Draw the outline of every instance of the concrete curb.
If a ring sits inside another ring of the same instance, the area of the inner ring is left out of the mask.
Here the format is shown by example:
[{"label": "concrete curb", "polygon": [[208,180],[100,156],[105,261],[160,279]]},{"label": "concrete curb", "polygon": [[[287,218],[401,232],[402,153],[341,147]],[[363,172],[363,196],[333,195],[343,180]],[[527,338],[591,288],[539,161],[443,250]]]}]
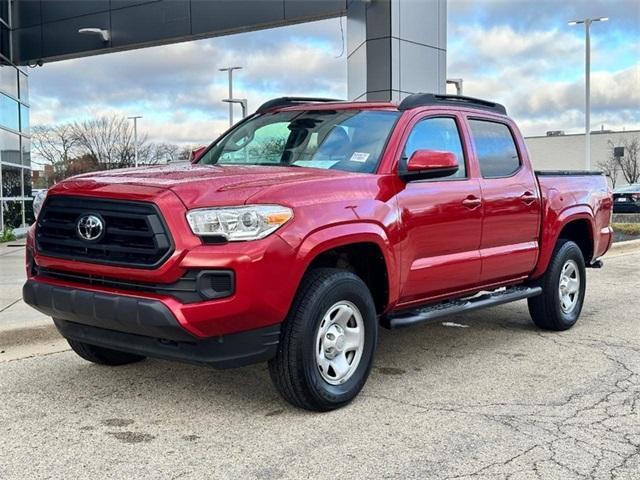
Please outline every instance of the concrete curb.
[{"label": "concrete curb", "polygon": [[69,350],[69,346],[51,322],[49,325],[36,325],[28,327],[0,330],[0,364],[7,362],[38,356],[61,352]]},{"label": "concrete curb", "polygon": [[[640,251],[640,239],[634,239],[636,240],[631,240],[613,243],[608,253],[616,253],[614,254],[628,253],[636,251]],[[606,259],[606,253],[605,256]]]}]

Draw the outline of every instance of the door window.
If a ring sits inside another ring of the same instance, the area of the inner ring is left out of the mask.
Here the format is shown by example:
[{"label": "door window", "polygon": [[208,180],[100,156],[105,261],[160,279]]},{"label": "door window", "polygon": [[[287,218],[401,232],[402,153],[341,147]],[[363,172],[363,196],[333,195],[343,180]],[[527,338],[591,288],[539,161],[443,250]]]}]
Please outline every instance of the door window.
[{"label": "door window", "polygon": [[455,119],[450,117],[425,118],[417,123],[413,128],[406,143],[401,167],[404,169],[407,161],[415,151],[423,149],[441,151],[447,151],[455,154],[458,162],[458,171],[444,179],[455,178],[466,178],[466,169],[462,145],[458,128]]},{"label": "door window", "polygon": [[470,120],[469,123],[474,144],[482,176],[485,178],[493,178],[506,177],[511,175],[519,169],[521,164],[517,149],[515,144],[514,139],[508,126],[504,124],[489,121],[477,120]]}]

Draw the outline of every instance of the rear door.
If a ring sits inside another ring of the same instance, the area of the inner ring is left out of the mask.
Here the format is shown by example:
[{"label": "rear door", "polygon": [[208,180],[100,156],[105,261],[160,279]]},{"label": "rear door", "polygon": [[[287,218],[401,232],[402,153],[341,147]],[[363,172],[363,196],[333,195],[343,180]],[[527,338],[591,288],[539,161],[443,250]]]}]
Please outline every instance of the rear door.
[{"label": "rear door", "polygon": [[482,261],[480,281],[483,285],[498,283],[525,276],[533,270],[537,261],[539,230],[541,215],[541,200],[534,172],[524,160],[524,145],[517,142],[517,132],[509,122],[490,118],[471,117],[467,119],[475,157],[480,169],[480,184],[483,202],[483,223],[480,250]]},{"label": "rear door", "polygon": [[403,269],[401,303],[410,303],[471,287],[478,283],[481,265],[479,251],[482,216],[480,187],[474,169],[470,168],[469,153],[463,140],[463,117],[456,115],[429,114],[415,119],[410,125],[400,163],[400,169],[415,150],[422,149],[450,151],[457,155],[459,168],[458,173],[446,178],[408,181],[397,197],[405,236],[401,249]]}]

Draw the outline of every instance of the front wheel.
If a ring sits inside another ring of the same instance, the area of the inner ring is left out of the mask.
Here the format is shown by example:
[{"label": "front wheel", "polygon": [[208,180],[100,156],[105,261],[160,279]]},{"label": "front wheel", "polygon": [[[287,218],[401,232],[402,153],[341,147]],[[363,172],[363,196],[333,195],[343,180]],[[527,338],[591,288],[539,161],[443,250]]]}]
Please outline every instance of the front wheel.
[{"label": "front wheel", "polygon": [[560,331],[569,329],[576,323],[580,315],[585,297],[586,281],[585,261],[581,251],[577,244],[568,240],[560,240],[556,246],[547,271],[540,281],[543,292],[540,296],[533,297],[528,299],[529,312],[534,322],[538,327],[548,330]]},{"label": "front wheel", "polygon": [[349,272],[337,269],[324,268],[313,270],[305,275],[288,316],[283,324],[281,338],[276,357],[269,362],[270,375],[280,394],[290,403],[301,408],[317,411],[326,411],[338,408],[350,402],[361,390],[370,372],[377,340],[377,318],[373,299],[367,287],[359,277]]}]

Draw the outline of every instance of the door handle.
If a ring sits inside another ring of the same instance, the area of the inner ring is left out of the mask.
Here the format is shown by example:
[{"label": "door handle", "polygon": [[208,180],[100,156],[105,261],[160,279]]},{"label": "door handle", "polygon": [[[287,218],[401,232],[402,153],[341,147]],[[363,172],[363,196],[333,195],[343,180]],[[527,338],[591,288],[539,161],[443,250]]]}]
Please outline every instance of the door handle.
[{"label": "door handle", "polygon": [[470,209],[472,210],[479,207],[482,203],[480,198],[471,195],[462,201],[462,203],[465,207]]},{"label": "door handle", "polygon": [[531,205],[535,200],[536,202],[537,196],[532,193],[528,191],[527,191],[520,197],[523,202],[527,205]]}]

